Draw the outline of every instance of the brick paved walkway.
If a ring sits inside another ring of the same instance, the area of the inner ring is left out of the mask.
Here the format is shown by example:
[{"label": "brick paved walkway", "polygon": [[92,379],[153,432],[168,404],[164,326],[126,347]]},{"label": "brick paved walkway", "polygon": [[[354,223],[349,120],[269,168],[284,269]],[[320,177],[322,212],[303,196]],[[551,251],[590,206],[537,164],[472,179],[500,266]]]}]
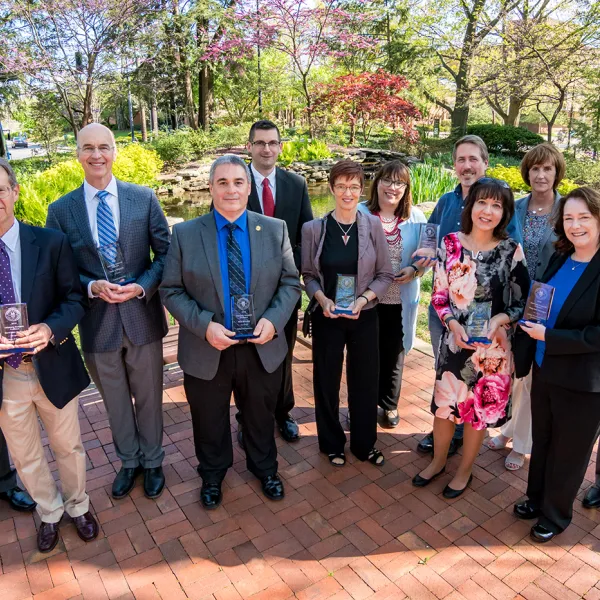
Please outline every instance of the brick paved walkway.
[{"label": "brick paved walkway", "polygon": [[[534,547],[527,538],[530,525],[512,517],[512,505],[525,491],[526,471],[511,473],[503,469],[504,454],[484,449],[478,459],[471,490],[452,503],[439,495],[451,476],[447,474],[425,489],[415,490],[409,479],[428,463],[414,451],[418,441],[433,420],[428,410],[433,377],[432,359],[418,352],[411,353],[406,365],[401,407],[401,425],[392,433],[381,431],[378,439],[388,461],[383,469],[353,461],[337,470],[317,450],[312,393],[310,351],[298,344],[295,385],[303,440],[291,446],[278,438],[280,471],[286,482],[286,500],[273,504],[262,497],[259,484],[245,469],[244,455],[235,447],[235,464],[225,480],[223,506],[209,514],[197,502],[201,482],[197,475],[190,420],[179,369],[166,370],[164,399],[167,490],[157,502],[144,498],[140,481],[129,498],[117,502],[110,497],[111,482],[118,467],[102,401],[93,390],[80,399],[82,431],[88,455],[88,489],[102,529],[98,540],[87,545],[78,539],[73,525],[65,518],[61,528],[62,540],[51,556],[37,553],[34,518],[0,506],[0,600],[90,598],[181,599],[233,600],[242,598],[321,600],[403,599],[543,600],[600,599],[600,514],[582,509],[578,501],[573,525],[553,543]],[[588,479],[593,479],[594,465],[588,469]],[[457,461],[450,460],[450,472]]]}]

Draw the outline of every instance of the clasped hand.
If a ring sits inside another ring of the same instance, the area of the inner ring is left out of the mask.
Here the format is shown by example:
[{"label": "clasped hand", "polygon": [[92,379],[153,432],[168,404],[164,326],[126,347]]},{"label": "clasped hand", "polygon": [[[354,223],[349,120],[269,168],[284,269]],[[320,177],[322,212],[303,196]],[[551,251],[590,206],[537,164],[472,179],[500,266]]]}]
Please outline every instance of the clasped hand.
[{"label": "clasped hand", "polygon": [[[469,350],[475,350],[480,347],[486,347],[490,345],[483,342],[468,342],[469,336],[463,326],[457,320],[452,319],[448,325],[449,330],[454,334],[456,343],[458,347]],[[495,339],[506,339],[506,332],[504,328],[508,321],[508,316],[502,313],[491,318],[488,325],[488,332],[487,337],[491,342]]]},{"label": "clasped hand", "polygon": [[545,341],[545,337],[546,327],[541,324],[527,321],[523,323],[519,323],[520,327],[533,339],[540,341]]},{"label": "clasped hand", "polygon": [[108,303],[121,303],[140,296],[144,290],[139,284],[133,283],[125,285],[121,285],[109,282],[105,280],[97,280],[92,283],[91,288],[92,294],[100,298]]},{"label": "clasped hand", "polygon": [[[239,343],[239,340],[231,339],[236,335],[235,332],[229,330],[224,326],[215,322],[210,322],[206,332],[206,339],[211,346],[220,351],[227,349],[229,347]],[[250,343],[260,345],[264,344],[272,340],[276,332],[274,325],[267,319],[263,317],[258,322],[253,332],[256,337],[246,339]]]},{"label": "clasped hand", "polygon": [[43,350],[48,344],[53,335],[49,326],[43,323],[31,325],[28,329],[17,333],[17,338],[14,342],[0,335],[0,358],[7,358],[12,354],[3,351],[12,349],[16,347],[21,347],[32,348],[32,352],[27,352],[27,354],[36,354]]},{"label": "clasped hand", "polygon": [[367,299],[360,295],[348,308],[352,311],[352,314],[342,313],[335,314],[333,311],[338,308],[334,301],[330,300],[329,298],[325,298],[321,303],[324,316],[328,318],[336,318],[341,317],[353,320],[358,320],[361,311],[367,303]]}]

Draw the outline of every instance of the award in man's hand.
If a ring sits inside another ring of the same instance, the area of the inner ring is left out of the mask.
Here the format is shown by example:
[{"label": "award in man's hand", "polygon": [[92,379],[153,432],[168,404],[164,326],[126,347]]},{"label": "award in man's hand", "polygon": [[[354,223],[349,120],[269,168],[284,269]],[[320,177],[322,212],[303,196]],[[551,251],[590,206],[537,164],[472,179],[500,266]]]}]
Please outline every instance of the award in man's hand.
[{"label": "award in man's hand", "polygon": [[231,295],[231,307],[232,329],[235,333],[234,339],[246,339],[259,337],[254,334],[256,326],[256,319],[252,294]]},{"label": "award in man's hand", "polygon": [[33,352],[35,348],[29,347],[20,347],[18,344],[19,340],[18,333],[29,329],[27,309],[27,305],[22,303],[10,304],[0,305],[0,328],[2,336],[15,344],[15,347],[7,350],[0,350],[0,354],[15,354],[20,353]]},{"label": "award in man's hand", "polygon": [[107,281],[120,285],[125,285],[136,282],[136,278],[132,273],[127,270],[123,253],[120,244],[117,242],[98,247],[98,252],[100,259]]},{"label": "award in man's hand", "polygon": [[466,330],[468,337],[468,343],[471,344],[475,342],[486,344],[492,343],[487,336],[489,331],[489,322],[491,318],[492,302],[480,302],[469,305],[469,314],[467,319]]},{"label": "award in man's hand", "polygon": [[352,315],[353,313],[350,307],[356,300],[356,275],[339,275],[338,273],[337,278],[335,300],[335,309],[333,310],[333,314],[341,314]]},{"label": "award in man's hand", "polygon": [[523,318],[519,320],[519,323],[531,322],[536,323],[545,323],[549,317],[555,289],[554,287],[541,282],[533,281],[531,285],[524,312]]},{"label": "award in man's hand", "polygon": [[439,228],[437,224],[429,223],[421,225],[419,240],[415,257],[417,259],[424,259],[437,260],[438,234]]}]

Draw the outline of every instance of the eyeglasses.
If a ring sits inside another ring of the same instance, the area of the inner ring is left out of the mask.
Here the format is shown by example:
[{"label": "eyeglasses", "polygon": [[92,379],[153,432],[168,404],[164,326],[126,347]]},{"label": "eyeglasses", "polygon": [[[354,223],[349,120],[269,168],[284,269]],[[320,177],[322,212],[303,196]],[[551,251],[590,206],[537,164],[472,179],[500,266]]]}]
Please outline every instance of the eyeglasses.
[{"label": "eyeglasses", "polygon": [[339,193],[345,193],[348,189],[353,195],[360,194],[361,190],[362,190],[361,186],[357,185],[348,186],[341,184],[337,184],[333,186],[334,190]]},{"label": "eyeglasses", "polygon": [[3,199],[8,198],[8,197],[13,190],[13,188],[11,187],[0,187],[0,198]]},{"label": "eyeglasses", "polygon": [[510,187],[507,182],[504,181],[499,179],[488,177],[483,177],[479,179],[474,183],[488,184],[492,183],[493,184],[499,185],[501,187],[506,189],[510,189]]},{"label": "eyeglasses", "polygon": [[402,181],[393,180],[389,178],[381,178],[380,181],[385,187],[395,188],[402,189],[407,187],[407,183]]},{"label": "eyeglasses", "polygon": [[256,141],[251,143],[252,146],[261,150],[263,150],[268,146],[270,150],[275,150],[280,147],[280,142],[278,141],[272,141],[268,142],[262,141]]},{"label": "eyeglasses", "polygon": [[106,145],[104,144],[99,146],[90,146],[86,145],[79,149],[81,154],[90,156],[94,154],[96,150],[103,155],[108,155],[114,150],[114,146]]}]

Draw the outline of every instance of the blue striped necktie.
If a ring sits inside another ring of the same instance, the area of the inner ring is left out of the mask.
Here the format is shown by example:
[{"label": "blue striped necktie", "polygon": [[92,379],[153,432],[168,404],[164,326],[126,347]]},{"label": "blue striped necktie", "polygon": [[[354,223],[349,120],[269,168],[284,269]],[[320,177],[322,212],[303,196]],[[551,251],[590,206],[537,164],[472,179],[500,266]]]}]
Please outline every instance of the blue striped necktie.
[{"label": "blue striped necktie", "polygon": [[106,200],[110,193],[105,190],[97,192],[96,196],[99,200],[97,211],[97,225],[99,248],[103,255],[109,263],[115,263],[117,254],[116,245],[118,237],[112,211]]},{"label": "blue striped necktie", "polygon": [[227,240],[227,248],[228,270],[230,296],[237,295],[246,294],[246,283],[241,249],[237,241],[234,236],[234,232],[237,226],[235,223],[229,223],[227,226],[229,233]]}]

